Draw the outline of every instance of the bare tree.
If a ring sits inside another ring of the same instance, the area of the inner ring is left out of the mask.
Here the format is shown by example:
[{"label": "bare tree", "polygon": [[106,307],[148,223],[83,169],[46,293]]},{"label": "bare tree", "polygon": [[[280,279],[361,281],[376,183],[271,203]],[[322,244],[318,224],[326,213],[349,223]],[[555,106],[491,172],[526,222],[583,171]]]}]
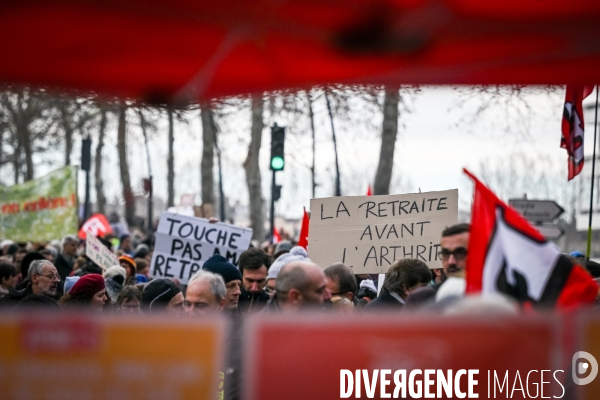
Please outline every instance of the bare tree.
[{"label": "bare tree", "polygon": [[56,138],[55,128],[56,124],[55,111],[55,103],[44,91],[25,88],[9,88],[0,94],[0,106],[2,110],[2,129],[7,134],[3,144],[3,148],[12,148],[12,154],[8,157],[3,157],[3,163],[9,162],[13,164],[14,176],[14,183],[18,183],[21,175],[26,181],[34,178],[34,171],[33,154],[43,153]]},{"label": "bare tree", "polygon": [[173,109],[169,106],[167,107],[168,123],[168,151],[167,166],[168,170],[167,172],[168,194],[168,199],[167,203],[169,207],[173,207],[174,205],[174,159],[173,147],[174,143],[174,126]]},{"label": "bare tree", "polygon": [[105,214],[106,198],[104,194],[104,183],[102,177],[102,150],[104,146],[105,136],[107,121],[107,107],[103,105],[100,108],[100,116],[98,136],[98,143],[96,149],[94,160],[94,177],[96,193],[96,201],[97,211],[100,213]]},{"label": "bare tree", "polygon": [[118,149],[120,173],[122,182],[123,191],[123,195],[125,203],[125,218],[129,226],[135,226],[135,201],[131,187],[129,167],[127,160],[126,133],[126,123],[127,104],[121,103],[119,107],[118,116],[118,128],[117,132],[118,138]]},{"label": "bare tree", "polygon": [[264,127],[263,113],[264,107],[264,100],[262,94],[252,97],[251,107],[252,113],[251,138],[247,157],[244,163],[249,194],[249,206],[251,225],[253,232],[253,238],[262,241],[265,237],[264,223],[265,219],[264,213],[261,183],[261,176],[259,166],[259,155],[262,139],[262,134]]},{"label": "bare tree", "polygon": [[210,103],[204,103],[199,107],[201,108],[202,134],[203,142],[201,168],[201,183],[202,203],[214,205],[215,201],[214,190],[214,177],[213,173],[214,165],[214,151],[216,135],[216,127],[213,114]]},{"label": "bare tree", "polygon": [[383,119],[381,135],[381,145],[378,165],[374,183],[374,195],[385,195],[389,194],[391,180],[393,171],[395,147],[398,130],[398,120],[399,114],[398,110],[399,96],[399,90],[395,87],[386,87],[383,108]]}]

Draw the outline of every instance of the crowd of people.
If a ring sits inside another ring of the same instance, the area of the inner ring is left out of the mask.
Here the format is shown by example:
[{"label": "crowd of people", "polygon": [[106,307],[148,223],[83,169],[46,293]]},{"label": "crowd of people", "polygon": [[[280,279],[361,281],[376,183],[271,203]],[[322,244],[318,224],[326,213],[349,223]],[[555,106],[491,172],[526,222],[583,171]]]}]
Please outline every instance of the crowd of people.
[{"label": "crowd of people", "polygon": [[[108,313],[126,316],[160,314],[192,317],[214,313],[222,313],[232,317],[262,313],[280,313],[301,310],[329,309],[333,312],[348,313],[359,312],[368,313],[380,310],[454,312],[459,311],[517,313],[520,305],[505,296],[475,303],[465,295],[465,271],[469,242],[469,224],[458,224],[445,229],[440,240],[440,268],[431,269],[421,260],[407,258],[395,261],[386,274],[382,287],[378,288],[377,276],[354,274],[351,268],[341,263],[325,266],[312,263],[305,249],[285,240],[266,250],[250,247],[240,255],[237,266],[222,256],[217,254],[208,259],[184,286],[177,280],[160,278],[152,279],[149,275],[153,247],[151,242],[135,243],[129,235],[120,236],[118,249],[112,249],[113,242],[101,238],[102,242],[118,256],[119,264],[103,270],[85,256],[84,242],[75,236],[65,236],[60,244],[53,242],[36,248],[6,240],[0,243],[0,312],[17,311],[26,309],[63,310],[85,309],[95,313]],[[238,353],[232,352],[229,356],[225,379],[225,398],[237,398],[240,362]],[[585,266],[594,278],[600,275],[598,264],[588,261],[579,254],[573,254],[574,260]],[[233,329],[230,339],[231,348],[239,348],[240,330]]]}]

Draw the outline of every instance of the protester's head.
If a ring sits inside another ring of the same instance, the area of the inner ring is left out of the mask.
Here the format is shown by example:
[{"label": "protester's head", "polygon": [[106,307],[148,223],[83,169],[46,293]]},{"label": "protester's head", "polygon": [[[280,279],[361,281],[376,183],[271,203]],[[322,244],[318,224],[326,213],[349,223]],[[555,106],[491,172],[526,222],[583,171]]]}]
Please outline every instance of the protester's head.
[{"label": "protester's head", "polygon": [[290,253],[285,253],[280,256],[274,261],[269,269],[267,277],[267,285],[264,289],[271,295],[273,295],[276,285],[276,280],[281,269],[288,264],[295,261],[304,261],[311,262],[311,260],[307,258],[307,253],[305,249],[299,246],[295,246],[288,252]]},{"label": "protester's head", "polygon": [[108,300],[106,291],[104,278],[98,274],[88,274],[83,276],[76,282],[68,293],[63,296],[60,300],[61,305],[66,308],[73,307],[88,307],[95,311],[101,311]]},{"label": "protester's head", "polygon": [[122,289],[117,298],[116,303],[116,309],[120,314],[127,315],[131,315],[140,314],[141,312],[142,292],[135,286],[127,286]]},{"label": "protester's head", "polygon": [[6,255],[9,247],[12,245],[14,245],[14,241],[13,241],[9,239],[6,239],[0,242],[0,255]]},{"label": "protester's head", "polygon": [[290,252],[293,247],[291,242],[286,240],[285,240],[278,242],[275,248],[274,253],[274,257],[275,259],[282,255],[283,254]]},{"label": "protester's head", "polygon": [[156,279],[148,283],[144,288],[142,295],[142,308],[145,312],[153,314],[164,313],[174,315],[181,315],[183,312],[183,304],[184,298],[182,293],[175,283],[168,279],[164,279]]},{"label": "protester's head", "polygon": [[29,294],[31,295],[26,296],[16,305],[15,310],[19,311],[30,310],[36,310],[38,311],[43,309],[45,311],[59,311],[60,307],[55,299],[45,295]]},{"label": "protester's head", "polygon": [[120,242],[119,249],[127,252],[131,251],[131,238],[129,234],[124,234],[119,237]]},{"label": "protester's head", "polygon": [[470,224],[462,223],[447,228],[443,231],[440,243],[441,250],[438,255],[441,258],[444,275],[444,279],[451,276],[456,277],[464,277],[468,248]]},{"label": "protester's head", "polygon": [[241,287],[242,277],[240,271],[230,262],[222,256],[217,254],[208,259],[204,264],[202,268],[203,270],[215,273],[222,277],[226,287],[225,308],[231,311],[236,310],[238,306],[239,297],[241,293]]},{"label": "protester's head", "polygon": [[39,251],[40,254],[46,259],[52,262],[54,262],[56,258],[57,255],[54,248],[50,247],[51,248],[46,248]]},{"label": "protester's head", "polygon": [[324,302],[328,301],[332,298],[327,287],[327,280],[322,270],[315,263],[304,261],[294,261],[283,267],[278,275],[275,285],[276,295],[282,309],[292,310],[306,308],[323,306]]},{"label": "protester's head", "polygon": [[111,278],[117,276],[122,276],[123,280],[125,280],[127,276],[127,272],[126,269],[119,265],[113,265],[105,270],[103,274],[104,278],[106,279]]},{"label": "protester's head", "polygon": [[327,280],[327,287],[331,294],[332,298],[337,297],[345,297],[351,302],[353,301],[356,293],[357,283],[352,270],[342,263],[335,263],[324,270]]},{"label": "protester's head", "polygon": [[135,258],[134,260],[136,264],[136,274],[143,275],[147,277],[149,273],[149,263],[143,258]]},{"label": "protester's head", "polygon": [[119,262],[120,265],[127,271],[126,281],[130,282],[129,281],[133,278],[131,277],[135,277],[137,268],[135,261],[132,257],[127,254],[123,254],[118,258]]},{"label": "protester's head", "polygon": [[220,311],[225,307],[227,290],[222,276],[205,270],[200,270],[195,273],[190,280],[187,288],[184,306],[188,315],[201,315],[213,312]]},{"label": "protester's head", "polygon": [[32,293],[40,295],[55,296],[58,285],[60,281],[60,277],[56,268],[52,263],[45,259],[43,260],[37,260],[32,262],[29,268],[28,275],[28,280],[30,281]]},{"label": "protester's head", "polygon": [[23,263],[23,261],[27,255],[28,251],[23,248],[19,248],[14,252],[13,257],[13,263],[17,269],[17,271],[21,271],[21,266]]},{"label": "protester's head", "polygon": [[593,278],[599,278],[600,276],[600,264],[591,260],[587,260],[583,263],[587,271],[591,274]]},{"label": "protester's head", "polygon": [[259,293],[265,288],[267,278],[268,270],[271,265],[271,257],[261,250],[256,248],[249,248],[240,255],[238,266],[242,274],[242,284],[245,290],[252,293]]},{"label": "protester's head", "polygon": [[388,270],[382,287],[390,293],[395,293],[404,299],[413,291],[427,285],[431,280],[432,276],[430,270],[422,260],[406,258],[396,261]]},{"label": "protester's head", "polygon": [[147,244],[141,243],[136,247],[134,255],[134,258],[137,259],[139,258],[144,259],[150,254],[150,250]]},{"label": "protester's head", "polygon": [[45,260],[46,258],[41,254],[37,252],[30,252],[25,254],[25,255],[20,262],[20,268],[21,276],[26,277],[28,274],[29,268],[32,262],[38,260]]},{"label": "protester's head", "polygon": [[62,253],[70,257],[74,257],[76,255],[78,246],[79,246],[79,239],[77,236],[73,235],[66,235],[62,240],[61,245],[62,249]]},{"label": "protester's head", "polygon": [[12,264],[7,262],[0,262],[0,285],[4,290],[8,290],[9,288],[13,288],[17,283],[17,271],[16,267]]}]

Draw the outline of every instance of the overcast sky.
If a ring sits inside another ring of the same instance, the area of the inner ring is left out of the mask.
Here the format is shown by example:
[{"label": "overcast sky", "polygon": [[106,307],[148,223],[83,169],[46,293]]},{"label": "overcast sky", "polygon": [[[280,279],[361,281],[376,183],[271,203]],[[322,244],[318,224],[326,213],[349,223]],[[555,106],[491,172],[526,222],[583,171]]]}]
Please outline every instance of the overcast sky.
[{"label": "overcast sky", "polygon": [[[497,168],[508,168],[511,153],[546,161],[541,168],[550,169],[557,179],[556,189],[561,190],[566,183],[566,151],[559,148],[563,90],[552,93],[528,91],[523,104],[505,94],[499,97],[500,104],[493,104],[476,117],[478,109],[489,100],[490,96],[471,96],[451,87],[425,87],[418,93],[404,94],[411,112],[401,111],[392,188],[393,193],[441,190],[459,188],[459,207],[466,211],[470,206],[473,186],[461,171],[465,166],[478,175],[482,163]],[[356,116],[369,119],[372,125],[335,121],[338,138],[343,195],[363,195],[374,179],[379,153],[379,133],[382,117],[380,113],[369,113],[367,109],[361,110],[360,103],[352,110]],[[277,214],[288,217],[301,217],[303,205],[308,208],[311,196],[310,164],[312,159],[310,134],[305,128],[298,127],[286,138],[286,170],[278,174],[278,183],[283,184],[282,197],[277,207]],[[250,112],[245,108],[232,111],[226,120],[221,120],[221,146],[223,150],[225,194],[232,202],[248,203],[243,165],[249,140]],[[183,193],[197,193],[196,203],[200,205],[201,124],[198,116],[188,124],[177,123],[175,140],[176,202]],[[321,98],[315,104],[317,147],[317,197],[333,196],[334,163],[330,124],[324,102]],[[166,122],[164,117],[150,140],[156,196],[166,199],[167,188],[166,175],[167,155]],[[120,184],[116,148],[116,126],[112,126],[108,136],[109,144],[105,150],[105,166],[103,170],[108,200],[120,197]],[[137,183],[147,174],[146,158],[141,135],[131,127],[132,146],[128,149],[133,182]],[[265,200],[270,198],[269,188],[271,177],[268,167],[270,134],[265,128],[261,153],[261,167]],[[587,116],[586,154],[592,154],[593,112]],[[291,122],[275,115],[274,120],[284,126]],[[585,103],[594,102],[592,94]],[[84,191],[79,190],[82,201]],[[80,159],[76,150],[75,159]],[[526,174],[532,171],[519,171]]]}]

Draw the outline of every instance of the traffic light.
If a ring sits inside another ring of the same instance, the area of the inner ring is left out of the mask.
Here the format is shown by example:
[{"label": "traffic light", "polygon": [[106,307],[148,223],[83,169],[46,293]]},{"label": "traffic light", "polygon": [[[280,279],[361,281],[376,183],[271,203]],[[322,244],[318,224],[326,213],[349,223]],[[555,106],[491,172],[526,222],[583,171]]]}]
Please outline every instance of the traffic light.
[{"label": "traffic light", "polygon": [[280,127],[275,124],[271,128],[271,148],[270,169],[274,171],[280,171],[284,169],[285,162],[284,159],[284,151],[285,129],[284,127]]}]

